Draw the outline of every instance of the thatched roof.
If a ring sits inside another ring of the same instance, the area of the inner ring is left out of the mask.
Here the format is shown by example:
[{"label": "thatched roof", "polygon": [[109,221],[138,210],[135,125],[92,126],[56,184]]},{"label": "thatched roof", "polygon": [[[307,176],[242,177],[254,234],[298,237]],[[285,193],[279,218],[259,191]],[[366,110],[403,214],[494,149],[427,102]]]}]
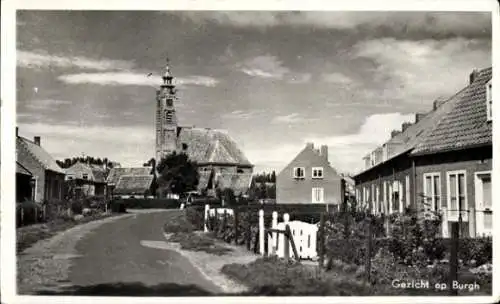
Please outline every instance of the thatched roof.
[{"label": "thatched roof", "polygon": [[195,161],[199,164],[230,164],[237,165],[252,166],[250,162],[239,148],[236,143],[225,131],[201,128],[185,127],[179,127],[178,132],[178,150],[187,154],[191,160]]}]

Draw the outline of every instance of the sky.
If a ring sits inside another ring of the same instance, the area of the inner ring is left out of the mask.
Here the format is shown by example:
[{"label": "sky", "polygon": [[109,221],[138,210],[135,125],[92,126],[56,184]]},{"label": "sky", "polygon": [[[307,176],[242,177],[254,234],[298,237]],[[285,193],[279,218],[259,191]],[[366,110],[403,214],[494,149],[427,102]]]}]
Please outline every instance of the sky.
[{"label": "sky", "polygon": [[309,141],[318,146],[328,144],[330,162],[339,172],[356,173],[363,167],[362,157],[389,138],[391,130],[400,128],[403,122],[413,121],[415,113],[429,111],[435,99],[452,95],[466,85],[471,70],[491,66],[491,14],[475,12],[424,12],[230,11],[17,11],[17,123],[20,135],[26,137],[41,136],[43,147],[57,159],[85,155],[108,158],[127,166],[140,166],[154,155],[155,131],[155,90],[161,83],[160,77],[168,56],[179,92],[176,106],[179,124],[227,130],[255,167],[256,172],[282,169]]}]

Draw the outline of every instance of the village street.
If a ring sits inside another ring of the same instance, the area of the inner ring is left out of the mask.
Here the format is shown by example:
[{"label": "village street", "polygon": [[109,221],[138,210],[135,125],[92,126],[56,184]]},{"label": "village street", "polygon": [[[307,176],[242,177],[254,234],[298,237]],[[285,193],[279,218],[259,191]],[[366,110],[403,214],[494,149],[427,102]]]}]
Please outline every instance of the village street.
[{"label": "village street", "polygon": [[[205,279],[201,273],[184,257],[175,251],[145,247],[142,243],[149,241],[164,242],[163,227],[167,213],[179,211],[167,211],[138,213],[101,225],[85,235],[81,240],[76,243],[76,255],[72,255],[71,262],[66,280],[62,285],[71,290],[76,289],[76,293],[85,292],[81,289],[97,288],[108,290],[112,289],[115,295],[126,294],[132,289],[153,293],[153,289],[161,288],[163,292],[171,293],[172,296],[205,292],[219,292],[218,288],[212,283]],[[63,252],[55,254],[62,256]],[[43,292],[43,287],[38,290]]]}]

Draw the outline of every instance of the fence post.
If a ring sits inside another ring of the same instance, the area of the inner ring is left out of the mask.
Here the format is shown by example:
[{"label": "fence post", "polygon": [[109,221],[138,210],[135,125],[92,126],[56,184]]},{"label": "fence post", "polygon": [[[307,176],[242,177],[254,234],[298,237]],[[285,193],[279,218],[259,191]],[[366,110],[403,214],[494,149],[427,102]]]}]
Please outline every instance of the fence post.
[{"label": "fence post", "polygon": [[204,232],[208,232],[208,228],[207,223],[208,225],[209,211],[210,207],[209,204],[205,204],[204,221]]},{"label": "fence post", "polygon": [[[278,218],[278,214],[277,211],[273,211],[272,216],[272,229],[277,229]],[[272,251],[276,251],[278,246],[277,247],[278,241],[278,234],[275,232],[273,232],[272,237],[273,242],[272,247],[274,247],[274,250]]]},{"label": "fence post", "polygon": [[450,295],[458,295],[457,290],[452,288],[453,284],[458,278],[457,271],[458,273],[458,254],[459,232],[459,222],[451,222],[451,233],[450,256],[449,267],[450,265],[449,274],[449,285]]},{"label": "fence post", "polygon": [[264,211],[265,210],[261,209],[259,211],[259,253],[262,255],[264,255],[264,248],[265,244],[264,237],[265,232],[264,229],[265,229],[264,224]]},{"label": "fence post", "polygon": [[372,226],[372,217],[370,214],[368,217],[368,224],[367,243],[367,247],[365,260],[366,262],[366,271],[367,281],[370,285],[371,283],[371,265],[372,245],[372,239],[373,235]]},{"label": "fence post", "polygon": [[235,244],[238,245],[238,238],[239,234],[238,227],[239,222],[238,215],[238,209],[236,206],[234,209],[233,207],[234,224]]},{"label": "fence post", "polygon": [[43,204],[42,208],[43,216],[43,220],[45,223],[46,219],[46,204]]},{"label": "fence post", "polygon": [[[226,208],[224,208],[223,211],[223,217],[222,228],[222,232],[226,231],[225,230],[225,228],[227,224],[227,217]],[[224,241],[226,241],[225,239]]]},{"label": "fence post", "polygon": [[442,209],[442,224],[441,222],[442,228],[442,235],[444,238],[448,238],[449,237],[448,220],[448,214],[447,209],[448,208],[444,207]]},{"label": "fence post", "polygon": [[246,235],[247,237],[246,242],[247,250],[251,250],[251,215],[250,210],[247,209],[246,213],[248,218],[247,217]]},{"label": "fence post", "polygon": [[[286,262],[290,261],[289,260],[290,254],[290,244],[288,236],[286,233],[283,233],[284,239],[283,245],[284,247],[284,254]],[[283,216],[284,224],[285,228],[288,224],[289,222],[289,215],[290,214],[286,213]]]},{"label": "fence post", "polygon": [[21,208],[21,221],[20,226],[23,226],[24,224],[24,209],[22,205],[21,204],[20,210]]},{"label": "fence post", "polygon": [[321,269],[324,265],[324,257],[325,253],[324,249],[325,243],[325,214],[321,212],[320,217],[319,235],[318,258],[319,268]]}]

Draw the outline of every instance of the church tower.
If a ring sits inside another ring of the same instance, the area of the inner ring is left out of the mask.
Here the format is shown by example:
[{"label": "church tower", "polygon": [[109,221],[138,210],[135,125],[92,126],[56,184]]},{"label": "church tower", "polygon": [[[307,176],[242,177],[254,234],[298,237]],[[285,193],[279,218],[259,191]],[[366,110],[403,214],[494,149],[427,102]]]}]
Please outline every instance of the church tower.
[{"label": "church tower", "polygon": [[156,92],[156,160],[158,164],[164,156],[171,153],[177,149],[177,121],[174,104],[174,101],[177,100],[175,86],[172,82],[174,77],[173,77],[171,72],[168,57],[167,59],[167,63],[164,74],[162,76],[163,83]]}]

